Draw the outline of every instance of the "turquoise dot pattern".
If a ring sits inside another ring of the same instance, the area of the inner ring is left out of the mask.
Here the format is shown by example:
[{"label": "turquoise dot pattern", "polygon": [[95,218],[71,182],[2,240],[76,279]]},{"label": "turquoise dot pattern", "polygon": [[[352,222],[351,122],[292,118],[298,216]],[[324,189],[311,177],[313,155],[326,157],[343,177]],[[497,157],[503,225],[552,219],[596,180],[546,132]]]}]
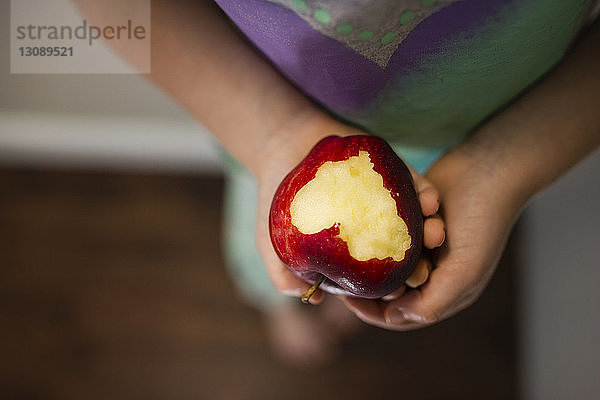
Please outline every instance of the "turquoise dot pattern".
[{"label": "turquoise dot pattern", "polygon": [[394,32],[387,32],[381,39],[381,43],[382,45],[386,45],[392,42],[394,38],[395,34]]},{"label": "turquoise dot pattern", "polygon": [[314,16],[315,20],[324,25],[328,25],[329,24],[331,20],[331,16],[328,10],[326,10],[321,8],[316,10],[315,9]]},{"label": "turquoise dot pattern", "polygon": [[357,38],[362,41],[367,41],[372,39],[374,35],[373,31],[369,30],[363,30],[358,34]]},{"label": "turquoise dot pattern", "polygon": [[414,12],[410,10],[406,10],[400,17],[400,23],[402,24],[406,24],[413,20],[415,17],[416,16]]},{"label": "turquoise dot pattern", "polygon": [[[323,8],[319,8],[314,11],[313,16],[316,21],[323,25],[329,25],[332,19],[330,11]],[[335,28],[336,33],[342,36],[347,36],[352,34],[355,30],[353,24],[349,22],[343,22],[338,24]],[[361,41],[368,41],[372,40],[374,36],[374,32],[369,29],[364,29],[357,33],[356,38]],[[415,19],[416,15],[414,11],[410,10],[406,10],[400,17],[400,23],[404,25]],[[291,0],[291,3],[294,8],[300,11],[306,11],[308,8],[308,2],[305,0]],[[387,32],[380,38],[380,42],[382,45],[386,45],[392,42],[396,36],[396,32]],[[421,0],[421,4],[424,6],[430,6],[435,4],[438,0]]]},{"label": "turquoise dot pattern", "polygon": [[292,2],[291,2],[293,7],[301,11],[305,11],[306,10],[308,6],[306,1],[304,0],[292,0]]},{"label": "turquoise dot pattern", "polygon": [[353,25],[350,23],[341,23],[343,24],[339,24],[336,28],[336,32],[341,35],[348,35],[352,33],[353,31]]}]

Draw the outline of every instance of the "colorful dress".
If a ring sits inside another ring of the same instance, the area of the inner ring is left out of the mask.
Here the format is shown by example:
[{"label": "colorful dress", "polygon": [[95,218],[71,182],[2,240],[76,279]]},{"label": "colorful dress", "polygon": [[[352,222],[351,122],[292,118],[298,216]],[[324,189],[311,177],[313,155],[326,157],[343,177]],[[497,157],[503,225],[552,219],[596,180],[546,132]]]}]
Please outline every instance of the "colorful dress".
[{"label": "colorful dress", "polygon": [[[584,0],[268,0],[215,0],[218,4],[257,50],[302,91],[334,116],[388,140],[401,157],[422,173],[445,151],[461,142],[483,122],[546,74],[560,61],[581,29],[598,15],[598,1]],[[270,304],[279,298],[271,287],[254,244],[255,184],[249,174],[233,161],[229,163],[226,201],[225,246],[232,271],[243,292],[258,305]]]}]

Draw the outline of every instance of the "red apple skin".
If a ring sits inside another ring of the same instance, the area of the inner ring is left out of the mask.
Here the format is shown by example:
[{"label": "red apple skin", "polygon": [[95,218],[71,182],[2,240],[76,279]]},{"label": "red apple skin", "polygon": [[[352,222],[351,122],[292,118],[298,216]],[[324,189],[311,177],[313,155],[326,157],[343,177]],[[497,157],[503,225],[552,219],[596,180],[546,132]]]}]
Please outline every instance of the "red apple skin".
[{"label": "red apple skin", "polygon": [[[380,298],[398,289],[414,270],[422,249],[423,233],[423,219],[419,201],[409,169],[384,140],[374,136],[357,135],[347,137],[329,136],[318,142],[304,160],[286,176],[276,191],[271,207],[269,220],[271,241],[278,256],[296,275],[312,285],[318,280],[321,274],[327,278],[319,287],[328,292],[366,298]],[[339,229],[336,225],[314,234],[302,234],[291,222],[290,206],[297,192],[314,178],[319,166],[328,161],[340,161],[359,155],[359,151],[367,151],[374,166],[374,170],[382,176],[385,189],[389,190],[396,203],[398,214],[406,223],[411,240],[411,246],[406,252],[403,261],[395,261],[390,257],[381,260],[376,258],[365,261],[356,260],[350,255],[346,242],[339,238]]]}]

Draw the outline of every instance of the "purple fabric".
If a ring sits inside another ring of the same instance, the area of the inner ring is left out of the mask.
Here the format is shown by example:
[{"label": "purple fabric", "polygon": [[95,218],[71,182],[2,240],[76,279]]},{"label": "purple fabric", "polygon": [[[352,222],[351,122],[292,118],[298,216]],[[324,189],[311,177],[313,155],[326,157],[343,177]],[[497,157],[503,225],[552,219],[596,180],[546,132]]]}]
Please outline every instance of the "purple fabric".
[{"label": "purple fabric", "polygon": [[373,101],[390,80],[417,67],[425,55],[443,52],[445,43],[459,34],[467,35],[493,15],[510,0],[468,0],[456,2],[434,14],[419,24],[400,45],[384,69],[335,40],[321,34],[292,11],[281,6],[264,0],[215,0],[218,4],[255,46],[259,48],[283,74],[308,95],[331,111],[344,114],[349,112],[362,110]]}]

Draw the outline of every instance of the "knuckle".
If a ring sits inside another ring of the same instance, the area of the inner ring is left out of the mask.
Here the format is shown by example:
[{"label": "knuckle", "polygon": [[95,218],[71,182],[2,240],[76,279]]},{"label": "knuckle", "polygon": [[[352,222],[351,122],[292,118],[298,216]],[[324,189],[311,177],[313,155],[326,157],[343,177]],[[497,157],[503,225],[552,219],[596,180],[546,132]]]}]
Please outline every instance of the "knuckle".
[{"label": "knuckle", "polygon": [[429,325],[430,324],[434,324],[440,322],[442,319],[442,314],[440,311],[436,310],[429,310],[422,315],[422,322]]}]

